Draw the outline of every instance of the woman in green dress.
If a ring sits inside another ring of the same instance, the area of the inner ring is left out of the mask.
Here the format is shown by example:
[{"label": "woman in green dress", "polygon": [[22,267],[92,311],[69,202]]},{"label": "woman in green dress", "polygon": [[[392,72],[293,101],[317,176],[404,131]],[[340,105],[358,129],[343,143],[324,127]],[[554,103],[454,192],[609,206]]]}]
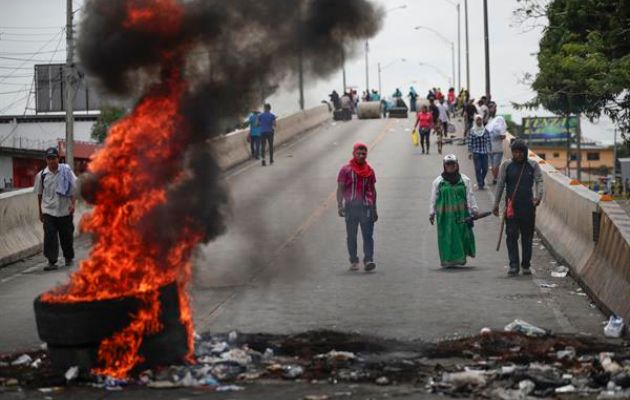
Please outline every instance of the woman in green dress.
[{"label": "woman in green dress", "polygon": [[470,179],[459,172],[459,164],[456,156],[451,154],[444,157],[443,162],[444,172],[434,180],[432,187],[430,213],[429,221],[432,225],[437,222],[439,253],[442,267],[461,266],[466,264],[467,256],[475,257],[475,241],[472,227],[463,221],[468,217],[478,215],[478,208]]}]

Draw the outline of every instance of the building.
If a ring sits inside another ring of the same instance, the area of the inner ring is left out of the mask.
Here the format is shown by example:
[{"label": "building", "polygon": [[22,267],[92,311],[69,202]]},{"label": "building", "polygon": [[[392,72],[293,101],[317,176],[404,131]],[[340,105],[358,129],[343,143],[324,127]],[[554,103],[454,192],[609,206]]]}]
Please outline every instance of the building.
[{"label": "building", "polygon": [[[592,176],[605,176],[609,174],[613,167],[614,159],[614,150],[612,146],[606,146],[591,142],[584,142],[581,147],[582,172],[588,177]],[[553,167],[566,174],[567,164],[567,151],[566,144],[546,144],[542,143],[538,144],[535,143],[530,145],[530,149],[540,157],[550,163]],[[577,148],[575,144],[572,144],[570,159],[570,176],[575,178],[577,169]]]},{"label": "building", "polygon": [[[44,115],[0,116],[0,191],[32,186],[36,174],[45,166],[44,155],[45,149],[49,147],[57,147],[63,159],[65,152],[65,114],[48,114]],[[74,131],[75,143],[75,162],[74,169],[78,174],[84,171],[90,156],[100,147],[90,136],[92,126],[98,115],[90,114],[83,115],[75,115]]]}]

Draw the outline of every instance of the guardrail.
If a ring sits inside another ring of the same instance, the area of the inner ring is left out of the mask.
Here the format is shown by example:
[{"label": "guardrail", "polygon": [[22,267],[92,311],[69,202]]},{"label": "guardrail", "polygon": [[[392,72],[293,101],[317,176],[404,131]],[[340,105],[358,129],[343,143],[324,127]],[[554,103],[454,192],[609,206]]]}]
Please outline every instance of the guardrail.
[{"label": "guardrail", "polygon": [[[538,161],[543,173],[545,193],[541,204],[537,211],[536,222],[537,231],[554,255],[565,263],[571,269],[571,273],[581,284],[600,308],[606,312],[622,316],[626,321],[630,320],[630,219],[621,207],[562,174],[531,151],[528,158]],[[504,142],[504,157],[511,159],[510,140]]]},{"label": "guardrail", "polygon": [[[28,188],[0,194],[0,266],[25,258],[40,251],[43,243],[43,231],[41,223],[38,218],[37,197],[34,193],[32,188]],[[329,110],[325,104],[317,107],[278,119],[275,137],[275,144],[279,145],[302,133],[312,129],[331,118]],[[213,139],[212,147],[220,165],[223,169],[227,169],[245,161],[250,158],[250,148],[247,140],[248,130],[241,130]],[[81,217],[88,209],[84,203],[79,202],[74,218],[77,227]]]}]

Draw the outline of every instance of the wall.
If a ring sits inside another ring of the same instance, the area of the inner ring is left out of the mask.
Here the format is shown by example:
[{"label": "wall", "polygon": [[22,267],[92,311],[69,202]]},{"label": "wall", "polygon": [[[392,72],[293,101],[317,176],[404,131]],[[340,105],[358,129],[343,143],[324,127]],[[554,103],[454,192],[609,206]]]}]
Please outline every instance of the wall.
[{"label": "wall", "polygon": [[8,156],[0,155],[0,189],[5,189],[5,179],[8,183],[13,177],[13,164],[12,157]]}]

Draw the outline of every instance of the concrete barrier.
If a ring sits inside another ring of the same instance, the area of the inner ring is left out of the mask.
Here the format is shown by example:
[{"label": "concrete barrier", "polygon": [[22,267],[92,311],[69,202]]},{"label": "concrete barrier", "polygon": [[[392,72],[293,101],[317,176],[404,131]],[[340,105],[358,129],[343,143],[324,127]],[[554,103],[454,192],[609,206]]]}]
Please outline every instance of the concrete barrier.
[{"label": "concrete barrier", "polygon": [[[42,250],[43,240],[43,227],[39,219],[39,215],[36,196],[32,188],[28,188],[11,192],[0,194],[0,266],[13,262],[37,253]],[[79,202],[74,217],[76,227],[84,213],[88,210],[84,203]],[[74,232],[78,234],[78,229]]]},{"label": "concrete barrier", "polygon": [[[7,193],[0,194],[0,266],[13,262],[38,253],[42,249],[43,239],[43,230],[37,207],[37,198],[32,188],[28,188]],[[311,109],[278,119],[275,137],[275,144],[279,145],[304,132],[318,126],[332,117],[328,108],[325,104]],[[250,158],[250,149],[247,140],[248,130],[242,130],[214,139],[212,143],[214,151],[222,168],[227,169],[245,161]],[[75,225],[77,228],[81,217],[89,210],[85,203],[79,202],[75,214]]]},{"label": "concrete barrier", "polygon": [[[322,105],[278,119],[277,124],[277,129],[274,138],[274,145],[279,145],[291,139],[297,135],[318,126],[331,118],[331,114],[327,105],[323,104]],[[219,164],[223,169],[228,169],[251,158],[250,147],[247,138],[249,130],[246,129],[233,132],[224,136],[215,138],[212,142],[213,150],[218,160]]]},{"label": "concrete barrier", "polygon": [[[538,161],[543,173],[545,193],[541,204],[537,211],[536,226],[539,234],[547,244],[553,254],[571,268],[571,273],[582,285],[589,294],[606,313],[613,313],[623,317],[626,321],[630,321],[630,219],[618,205],[611,202],[601,201],[600,196],[587,188],[562,174],[531,151],[528,158]],[[507,159],[511,158],[508,139],[504,144],[504,155]],[[599,231],[599,236],[595,237],[595,231]]]}]

